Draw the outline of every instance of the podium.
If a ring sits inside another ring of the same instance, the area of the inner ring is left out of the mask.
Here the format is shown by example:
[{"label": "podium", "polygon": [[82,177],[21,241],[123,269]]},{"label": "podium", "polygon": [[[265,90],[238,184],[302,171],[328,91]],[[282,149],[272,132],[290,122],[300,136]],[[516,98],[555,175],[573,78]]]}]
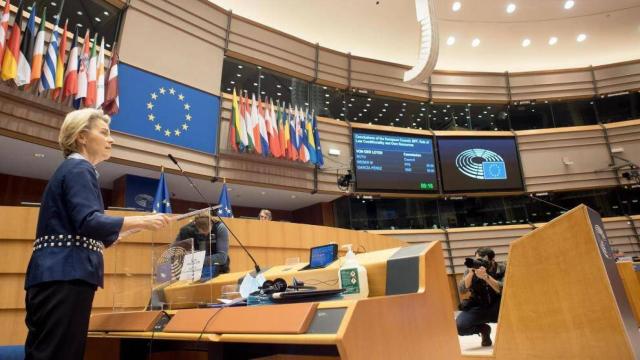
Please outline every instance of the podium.
[{"label": "podium", "polygon": [[[205,309],[188,308],[203,299],[219,295],[221,286],[238,280],[244,273],[225,274],[203,283],[178,282],[164,288],[167,299],[189,299],[171,311],[94,314],[91,320],[86,359],[144,358],[151,352],[151,359],[338,359],[462,359],[475,357],[461,355],[440,241],[357,254],[360,263],[368,269],[370,298],[241,308]],[[511,243],[493,354],[482,357],[497,359],[637,359],[640,355],[640,335],[623,288],[600,217],[595,211],[581,205]],[[289,266],[276,266],[264,272],[267,279],[284,278],[289,284],[294,276],[308,283],[330,284],[337,276],[338,262],[324,269],[305,271]]]}]

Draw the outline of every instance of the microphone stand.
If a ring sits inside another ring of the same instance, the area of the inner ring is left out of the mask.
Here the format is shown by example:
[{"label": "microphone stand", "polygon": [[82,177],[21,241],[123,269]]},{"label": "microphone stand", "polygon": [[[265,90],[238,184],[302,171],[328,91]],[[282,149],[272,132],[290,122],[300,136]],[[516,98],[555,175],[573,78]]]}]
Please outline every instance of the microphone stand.
[{"label": "microphone stand", "polygon": [[[249,257],[253,262],[256,275],[260,273],[261,271],[260,267],[255,259],[229,227],[219,214],[219,211],[215,211],[215,216],[220,220],[243,250]],[[168,154],[168,156],[173,163],[180,169],[181,175],[185,177],[196,191],[204,202],[211,208],[213,207],[200,191],[197,186],[193,183],[192,179],[187,175],[178,163],[178,161],[171,155],[173,154]],[[211,248],[211,232],[214,228],[211,228],[209,237],[210,241],[210,250]],[[216,208],[220,208],[219,204]],[[210,265],[211,267],[211,260]]]},{"label": "microphone stand", "polygon": [[565,211],[569,211],[569,210],[563,207],[550,202],[537,197],[532,194],[529,194],[529,197],[538,201],[542,202],[560,209]]}]

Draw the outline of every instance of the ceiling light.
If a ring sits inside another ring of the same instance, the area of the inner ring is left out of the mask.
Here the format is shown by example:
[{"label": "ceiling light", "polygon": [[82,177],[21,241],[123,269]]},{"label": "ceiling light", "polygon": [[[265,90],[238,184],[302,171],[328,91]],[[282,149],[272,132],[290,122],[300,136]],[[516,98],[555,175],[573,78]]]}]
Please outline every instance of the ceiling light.
[{"label": "ceiling light", "polygon": [[523,47],[527,47],[531,44],[531,40],[527,38],[522,41],[522,45]]},{"label": "ceiling light", "polygon": [[266,193],[267,192],[263,191],[262,190],[261,195],[265,195]]},{"label": "ceiling light", "polygon": [[106,11],[105,11],[102,13],[106,16],[109,16],[109,13]]},{"label": "ceiling light", "polygon": [[551,45],[555,45],[557,43],[558,39],[557,37],[553,36],[549,38],[548,44]]},{"label": "ceiling light", "polygon": [[579,42],[583,42],[585,39],[586,41],[587,35],[583,33],[582,33],[578,35],[576,39]]},{"label": "ceiling light", "polygon": [[574,7],[575,3],[573,0],[567,0],[564,4],[564,9],[568,10]]},{"label": "ceiling light", "polygon": [[452,11],[456,12],[460,10],[461,8],[461,2],[457,1],[452,4]]},{"label": "ceiling light", "polygon": [[37,158],[44,158],[45,156],[45,154],[41,153],[34,153],[33,156]]},{"label": "ceiling light", "polygon": [[98,17],[95,17],[95,19],[98,23],[99,22],[102,20]]},{"label": "ceiling light", "polygon": [[291,199],[295,199],[296,197],[296,195],[291,195]]},{"label": "ceiling light", "polygon": [[506,8],[506,12],[510,14],[514,12],[516,9],[516,5],[512,3],[511,3],[509,4],[508,4]]},{"label": "ceiling light", "polygon": [[84,14],[80,11],[77,11],[77,15],[83,16],[82,15]]},{"label": "ceiling light", "polygon": [[450,46],[454,44],[456,39],[455,38],[454,36],[449,36],[447,39],[446,43]]},{"label": "ceiling light", "polygon": [[479,46],[480,42],[480,39],[476,38],[474,38],[472,42],[472,47],[476,47]]}]

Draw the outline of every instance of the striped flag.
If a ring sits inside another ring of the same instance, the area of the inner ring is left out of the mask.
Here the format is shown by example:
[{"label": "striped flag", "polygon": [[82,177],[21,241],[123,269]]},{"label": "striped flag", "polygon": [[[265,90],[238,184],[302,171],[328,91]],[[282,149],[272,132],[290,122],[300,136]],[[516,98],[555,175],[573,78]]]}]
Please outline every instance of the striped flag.
[{"label": "striped flag", "polygon": [[280,144],[279,140],[277,120],[276,114],[272,100],[271,98],[269,101],[269,106],[268,110],[270,113],[270,118],[271,120],[269,126],[270,126],[269,133],[269,143],[270,151],[274,157],[278,158],[282,157]]},{"label": "striped flag", "polygon": [[286,157],[286,153],[285,132],[285,116],[284,118],[285,113],[283,112],[284,108],[284,102],[280,105],[279,99],[276,105],[277,109],[277,119],[278,129],[280,148],[281,157]]},{"label": "striped flag", "polygon": [[237,138],[239,141],[239,147],[242,152],[247,148],[248,144],[248,138],[246,130],[246,124],[245,126],[246,119],[245,106],[246,108],[245,99],[240,95],[239,109],[237,122],[234,125],[236,129]]},{"label": "striped flag", "polygon": [[6,40],[8,31],[8,25],[10,17],[10,0],[5,0],[5,5],[2,13],[0,16],[0,68],[2,67],[2,63],[4,55],[5,49]]},{"label": "striped flag", "polygon": [[20,2],[14,22],[9,40],[6,45],[3,58],[0,78],[5,81],[10,79],[14,79],[17,75],[18,64],[18,60],[20,56],[21,28],[21,22],[23,10],[22,2]]},{"label": "striped flag", "polygon": [[65,22],[64,28],[61,40],[59,47],[59,51],[57,59],[55,82],[53,98],[57,99],[62,92],[62,88],[64,83],[64,73],[65,56],[67,44],[67,34],[68,18]]},{"label": "striped flag", "polygon": [[295,110],[291,108],[291,103],[289,109],[289,126],[288,124],[289,132],[288,146],[289,150],[289,160],[298,160],[298,152],[296,142],[297,137],[296,134],[296,120],[298,116],[298,110],[296,105]]},{"label": "striped flag", "polygon": [[239,107],[238,100],[235,87],[232,95],[232,113],[231,120],[229,124],[229,143],[232,149],[237,152],[238,150],[238,143],[239,138],[237,133],[235,124],[238,122],[239,112]]},{"label": "striped flag", "polygon": [[35,39],[35,20],[36,12],[35,1],[31,9],[31,13],[28,22],[21,40],[21,43],[16,76],[14,80],[17,86],[25,85],[30,83],[31,75],[31,63]]},{"label": "striped flag", "polygon": [[87,29],[85,35],[81,53],[79,55],[78,69],[77,82],[77,92],[75,96],[74,107],[78,109],[81,104],[81,100],[87,97],[88,81],[88,73],[90,50],[90,36],[89,29]]},{"label": "striped flag", "polygon": [[72,40],[64,76],[64,89],[63,93],[64,97],[68,97],[76,94],[78,90],[77,78],[78,74],[79,47],[77,42],[78,34],[78,28],[76,27],[73,39]]},{"label": "striped flag", "polygon": [[303,131],[303,142],[306,148],[306,152],[309,160],[311,163],[316,164],[317,160],[316,159],[316,149],[315,140],[313,135],[313,131],[312,116],[307,111],[306,116],[305,127]]},{"label": "striped flag", "polygon": [[39,92],[55,88],[55,78],[56,80],[58,62],[57,58],[59,49],[58,48],[58,30],[59,14],[52,32],[51,38],[44,61],[44,65],[38,89]]},{"label": "striped flag", "polygon": [[253,151],[255,147],[253,139],[252,126],[252,110],[251,105],[248,98],[248,93],[249,92],[245,91],[245,98],[244,118],[245,124],[244,122],[245,129],[244,131],[247,135],[247,147],[248,151]]},{"label": "striped flag", "polygon": [[[103,109],[107,114],[112,115],[118,113],[119,109],[119,100],[118,77],[118,63],[119,61],[117,53],[113,51],[108,76],[105,93],[105,100],[102,106]],[[115,43],[112,49],[116,48]]]},{"label": "striped flag", "polygon": [[259,97],[258,104],[258,126],[259,132],[258,139],[261,144],[261,153],[264,157],[269,155],[269,143],[266,125],[265,110],[266,104],[262,104],[261,97]]},{"label": "striped flag", "polygon": [[105,64],[104,41],[104,37],[102,37],[97,63],[97,67],[96,92],[96,102],[95,107],[100,108],[104,101],[105,93]]},{"label": "striped flag", "polygon": [[[46,8],[45,6],[42,17],[40,19],[40,26],[36,36],[32,57],[31,64],[31,74],[30,83],[35,83],[41,78],[45,46],[45,38]],[[34,11],[35,13],[35,6]]]},{"label": "striped flag", "polygon": [[96,49],[97,41],[97,34],[94,34],[93,40],[91,44],[91,48],[87,71],[87,93],[84,102],[85,107],[93,107],[96,103],[97,83],[97,53]]},{"label": "striped flag", "polygon": [[251,117],[250,129],[249,127],[248,132],[251,141],[254,147],[254,151],[259,154],[262,154],[262,151],[259,131],[258,108],[258,104],[255,98],[255,94],[252,94]]}]

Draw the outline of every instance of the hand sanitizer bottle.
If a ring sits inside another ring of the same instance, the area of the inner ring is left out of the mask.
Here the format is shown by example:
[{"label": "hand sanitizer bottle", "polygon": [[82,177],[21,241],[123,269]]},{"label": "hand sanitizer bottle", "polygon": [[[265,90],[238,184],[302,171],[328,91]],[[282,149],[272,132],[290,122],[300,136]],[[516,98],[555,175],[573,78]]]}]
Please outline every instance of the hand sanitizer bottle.
[{"label": "hand sanitizer bottle", "polygon": [[353,252],[350,243],[341,247],[348,249],[344,262],[339,270],[339,281],[342,289],[346,289],[343,293],[343,297],[347,299],[354,299],[367,298],[369,293],[367,273],[366,268],[359,264],[357,258]]}]

